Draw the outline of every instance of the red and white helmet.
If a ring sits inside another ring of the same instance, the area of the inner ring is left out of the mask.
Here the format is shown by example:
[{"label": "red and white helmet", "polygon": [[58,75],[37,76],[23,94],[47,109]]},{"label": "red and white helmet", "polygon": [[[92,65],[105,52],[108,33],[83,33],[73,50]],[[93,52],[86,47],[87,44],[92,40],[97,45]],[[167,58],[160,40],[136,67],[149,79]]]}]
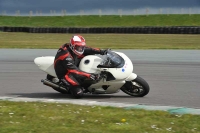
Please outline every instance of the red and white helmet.
[{"label": "red and white helmet", "polygon": [[70,40],[70,47],[71,49],[76,55],[81,56],[84,52],[85,47],[86,45],[85,40],[82,36],[78,35],[74,35]]}]

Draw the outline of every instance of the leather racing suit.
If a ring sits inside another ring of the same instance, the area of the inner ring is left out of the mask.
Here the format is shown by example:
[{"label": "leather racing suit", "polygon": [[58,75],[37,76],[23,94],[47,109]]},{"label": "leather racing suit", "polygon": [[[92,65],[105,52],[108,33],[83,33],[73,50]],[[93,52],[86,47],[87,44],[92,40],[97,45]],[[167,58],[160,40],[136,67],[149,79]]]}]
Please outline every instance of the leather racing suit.
[{"label": "leather racing suit", "polygon": [[99,54],[103,55],[105,51],[97,48],[91,48],[86,46],[84,52],[82,56],[78,56],[73,52],[69,46],[71,44],[67,43],[66,43],[59,48],[55,57],[54,64],[55,71],[58,78],[66,84],[72,86],[81,86],[81,80],[86,78],[90,78],[91,75],[92,74],[81,71],[78,67],[81,60],[84,56],[88,55]]}]

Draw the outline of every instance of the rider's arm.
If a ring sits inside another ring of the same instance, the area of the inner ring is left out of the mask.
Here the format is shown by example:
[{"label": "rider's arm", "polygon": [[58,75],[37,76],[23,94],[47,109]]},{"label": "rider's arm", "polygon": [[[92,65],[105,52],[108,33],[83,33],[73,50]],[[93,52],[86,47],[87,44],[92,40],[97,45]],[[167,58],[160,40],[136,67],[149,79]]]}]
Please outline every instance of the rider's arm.
[{"label": "rider's arm", "polygon": [[105,50],[104,50],[97,48],[85,47],[84,54],[85,55],[90,55],[99,54],[104,55],[105,54]]}]

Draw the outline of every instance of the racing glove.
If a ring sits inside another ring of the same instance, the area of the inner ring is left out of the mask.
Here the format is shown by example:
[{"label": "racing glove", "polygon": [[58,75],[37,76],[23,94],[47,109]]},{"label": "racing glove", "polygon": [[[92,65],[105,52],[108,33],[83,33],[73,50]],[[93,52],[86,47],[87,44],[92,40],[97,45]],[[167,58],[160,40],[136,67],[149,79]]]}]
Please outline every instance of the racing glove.
[{"label": "racing glove", "polygon": [[106,55],[110,49],[105,49],[107,50],[100,50],[100,54],[102,55]]},{"label": "racing glove", "polygon": [[98,80],[99,79],[99,75],[97,74],[91,74],[90,77],[90,79],[94,80]]}]

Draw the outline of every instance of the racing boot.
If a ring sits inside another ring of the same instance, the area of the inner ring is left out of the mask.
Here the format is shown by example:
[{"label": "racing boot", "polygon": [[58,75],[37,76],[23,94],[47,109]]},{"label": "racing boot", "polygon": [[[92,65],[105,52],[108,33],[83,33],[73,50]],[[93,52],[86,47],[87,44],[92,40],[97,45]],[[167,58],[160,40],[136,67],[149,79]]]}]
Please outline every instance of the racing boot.
[{"label": "racing boot", "polygon": [[73,97],[78,98],[82,98],[83,96],[83,90],[81,86],[71,86],[70,89],[70,91]]}]

